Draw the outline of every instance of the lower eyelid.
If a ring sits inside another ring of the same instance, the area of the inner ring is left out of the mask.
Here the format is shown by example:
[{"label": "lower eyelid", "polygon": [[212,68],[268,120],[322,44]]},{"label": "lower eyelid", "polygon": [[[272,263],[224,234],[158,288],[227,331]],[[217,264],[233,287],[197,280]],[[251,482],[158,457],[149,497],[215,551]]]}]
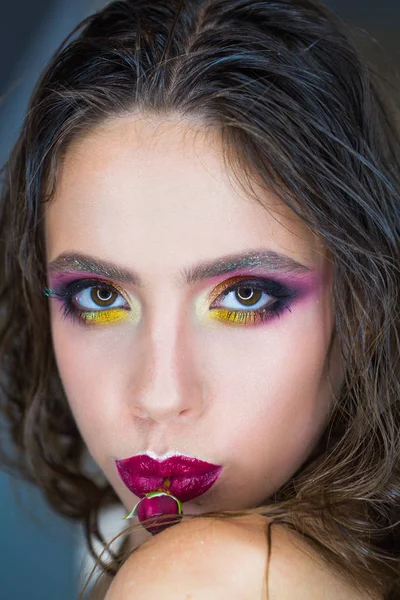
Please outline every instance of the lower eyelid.
[{"label": "lower eyelid", "polygon": [[260,309],[256,311],[249,310],[243,311],[236,311],[223,308],[218,310],[218,308],[213,310],[209,313],[209,317],[214,321],[218,321],[228,325],[241,326],[249,326],[249,327],[260,324],[273,319],[279,316],[279,314],[272,310],[264,309]]},{"label": "lower eyelid", "polygon": [[129,318],[129,313],[132,311],[125,309],[119,307],[114,309],[108,309],[96,311],[80,311],[86,324],[88,322],[98,324],[110,324],[118,322]]}]

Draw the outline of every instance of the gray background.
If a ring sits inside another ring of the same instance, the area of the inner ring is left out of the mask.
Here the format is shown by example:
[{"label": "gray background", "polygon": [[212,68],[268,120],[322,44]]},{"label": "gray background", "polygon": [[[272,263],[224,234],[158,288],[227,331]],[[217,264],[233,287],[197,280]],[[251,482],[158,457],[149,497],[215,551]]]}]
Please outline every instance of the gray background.
[{"label": "gray background", "polygon": [[[77,582],[76,563],[78,536],[78,529],[55,515],[46,505],[38,492],[30,486],[14,481],[7,474],[0,473],[0,597],[9,600],[69,600],[77,598]],[[0,104],[0,164],[4,163],[14,142],[23,117],[27,102],[36,79],[52,53],[63,39],[80,20],[105,4],[103,0],[6,0],[1,0],[0,35],[0,94],[3,98]],[[374,37],[377,42],[367,50],[373,60],[380,63],[384,71],[390,65],[400,68],[400,2],[396,0],[326,0],[328,5],[359,28],[364,29]]]}]

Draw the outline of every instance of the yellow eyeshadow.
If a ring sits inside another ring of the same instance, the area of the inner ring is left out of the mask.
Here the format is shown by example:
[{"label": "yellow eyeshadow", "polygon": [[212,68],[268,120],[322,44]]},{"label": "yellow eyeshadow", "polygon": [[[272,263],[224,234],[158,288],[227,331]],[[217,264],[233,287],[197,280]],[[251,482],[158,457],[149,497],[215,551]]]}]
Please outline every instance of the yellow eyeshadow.
[{"label": "yellow eyeshadow", "polygon": [[244,325],[248,324],[249,319],[254,321],[256,315],[251,311],[235,311],[227,309],[214,309],[209,312],[208,316],[213,319],[221,321],[226,321],[240,325]]},{"label": "yellow eyeshadow", "polygon": [[108,324],[113,324],[117,322],[122,321],[128,318],[131,311],[115,309],[109,310],[83,312],[85,322],[103,325]]}]

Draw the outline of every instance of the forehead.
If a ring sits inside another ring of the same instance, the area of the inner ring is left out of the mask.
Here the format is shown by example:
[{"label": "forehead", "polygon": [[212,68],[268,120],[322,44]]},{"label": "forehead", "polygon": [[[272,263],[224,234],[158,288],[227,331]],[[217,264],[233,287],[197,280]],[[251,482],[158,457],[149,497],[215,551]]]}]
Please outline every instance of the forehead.
[{"label": "forehead", "polygon": [[287,253],[311,267],[324,258],[324,249],[314,234],[271,192],[251,183],[263,206],[238,186],[224,161],[222,142],[217,134],[195,123],[176,120],[157,120],[135,116],[126,116],[110,119],[75,141],[68,150],[59,172],[55,196],[46,210],[46,244],[52,259],[56,253],[68,250],[87,252],[114,259],[116,254],[124,260],[152,258],[156,251],[162,251],[164,265],[171,259],[171,268],[180,260],[179,253],[185,251],[185,262],[212,259],[218,254],[226,254],[259,247]]}]

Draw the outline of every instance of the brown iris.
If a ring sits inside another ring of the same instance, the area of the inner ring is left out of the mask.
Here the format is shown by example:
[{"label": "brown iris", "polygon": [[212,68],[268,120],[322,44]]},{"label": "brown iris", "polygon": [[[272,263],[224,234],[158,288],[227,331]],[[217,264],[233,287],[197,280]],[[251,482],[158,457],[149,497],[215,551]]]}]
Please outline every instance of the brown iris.
[{"label": "brown iris", "polygon": [[237,289],[235,294],[238,301],[239,301],[247,306],[252,306],[257,303],[260,299],[263,290],[256,290],[251,287],[242,287]]},{"label": "brown iris", "polygon": [[98,287],[94,287],[91,291],[91,298],[96,304],[100,306],[107,307],[114,302],[117,296],[117,292],[113,291],[109,289]]}]

